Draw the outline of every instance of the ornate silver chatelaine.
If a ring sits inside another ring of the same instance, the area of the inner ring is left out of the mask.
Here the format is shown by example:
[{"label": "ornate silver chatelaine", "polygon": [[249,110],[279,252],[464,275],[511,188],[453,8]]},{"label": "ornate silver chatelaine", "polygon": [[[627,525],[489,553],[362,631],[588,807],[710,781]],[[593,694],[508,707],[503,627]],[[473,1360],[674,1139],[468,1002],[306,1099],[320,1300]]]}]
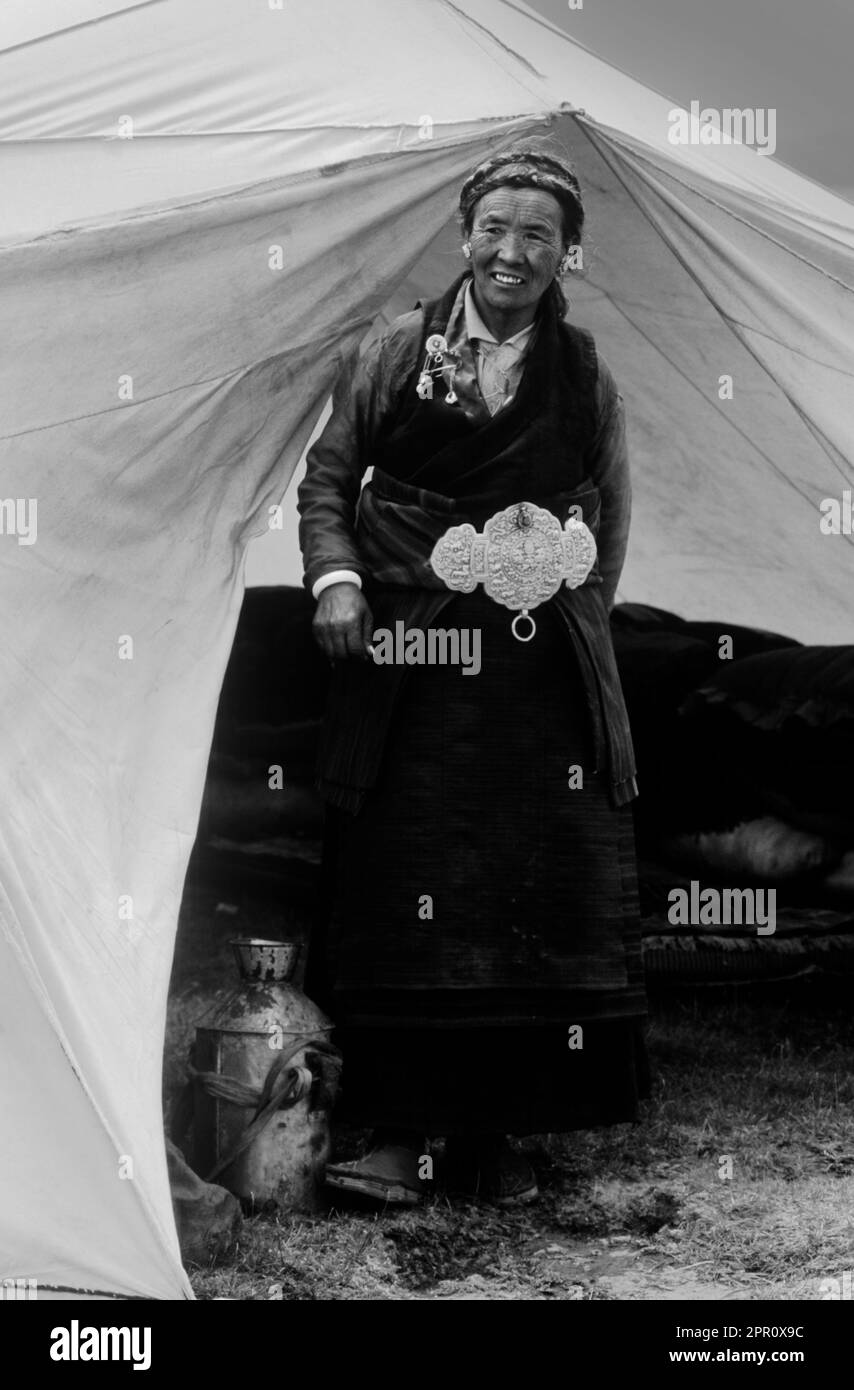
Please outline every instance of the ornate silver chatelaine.
[{"label": "ornate silver chatelaine", "polygon": [[[441,334],[431,334],[425,343],[426,353],[425,361],[416,386],[417,396],[422,400],[432,400],[434,378],[444,377],[446,369],[445,356],[448,352],[447,340]],[[445,403],[452,406],[458,403],[458,398],[454,390],[454,380],[458,363],[453,361],[449,365]]]},{"label": "ornate silver chatelaine", "polygon": [[[434,573],[451,589],[469,594],[482,582],[487,595],[511,610],[519,610],[510,627],[519,641],[531,641],[537,629],[529,610],[552,598],[563,584],[573,590],[585,582],[596,560],[597,550],[594,535],[582,520],[572,517],[562,525],[553,513],[530,502],[519,502],[497,513],[486,522],[481,534],[469,523],[453,526],[437,541],[429,560]],[[530,625],[530,631],[523,637],[516,626],[524,618]]]}]

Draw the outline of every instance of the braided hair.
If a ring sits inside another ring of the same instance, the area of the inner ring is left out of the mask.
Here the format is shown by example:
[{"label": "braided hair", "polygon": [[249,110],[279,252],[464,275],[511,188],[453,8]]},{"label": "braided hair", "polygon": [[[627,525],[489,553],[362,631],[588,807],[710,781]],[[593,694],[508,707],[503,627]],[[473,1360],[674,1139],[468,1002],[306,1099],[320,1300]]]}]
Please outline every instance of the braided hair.
[{"label": "braided hair", "polygon": [[564,241],[567,246],[580,240],[585,217],[579,183],[571,166],[559,157],[536,148],[527,146],[516,148],[483,161],[463,183],[459,200],[459,211],[464,232],[468,235],[471,231],[475,206],[484,195],[501,187],[508,187],[540,189],[553,195],[560,204],[563,216]]}]

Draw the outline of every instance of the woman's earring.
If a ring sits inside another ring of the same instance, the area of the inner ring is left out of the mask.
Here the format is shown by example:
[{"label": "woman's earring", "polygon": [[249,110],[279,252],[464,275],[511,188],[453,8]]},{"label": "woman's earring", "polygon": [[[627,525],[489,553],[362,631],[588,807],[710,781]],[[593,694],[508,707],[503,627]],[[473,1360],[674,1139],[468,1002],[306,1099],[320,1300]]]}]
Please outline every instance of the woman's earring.
[{"label": "woman's earring", "polygon": [[559,264],[557,273],[559,277],[565,276],[573,266],[573,258],[568,251],[562,258]]},{"label": "woman's earring", "polygon": [[466,260],[471,260],[471,247],[469,242],[465,242],[462,247],[462,254]]}]

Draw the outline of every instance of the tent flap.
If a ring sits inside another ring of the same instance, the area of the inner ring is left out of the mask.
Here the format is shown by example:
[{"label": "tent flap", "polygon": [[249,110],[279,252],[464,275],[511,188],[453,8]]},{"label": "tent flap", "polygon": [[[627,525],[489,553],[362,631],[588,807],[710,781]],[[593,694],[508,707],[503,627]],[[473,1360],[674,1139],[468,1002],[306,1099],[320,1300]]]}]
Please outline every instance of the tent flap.
[{"label": "tent flap", "polygon": [[170,4],[82,5],[96,22],[64,23],[54,4],[36,41],[21,41],[21,5],[0,16],[0,286],[5,310],[0,460],[3,746],[0,765],[0,1072],[6,1141],[1,1150],[0,1276],[155,1298],[192,1298],[175,1237],[164,1152],[160,1086],[166,997],[183,880],[197,824],[216,705],[240,607],[247,542],[265,533],[342,364],[373,322],[445,287],[460,263],[454,195],[473,164],[571,103],[589,117],[562,116],[556,131],[576,160],[589,211],[584,273],[572,290],[572,317],[592,328],[626,398],[635,484],[634,528],[622,596],[834,643],[847,640],[852,537],[822,532],[819,507],[850,480],[854,225],[849,206],[750,151],[673,152],[661,117],[665,102],[562,38],[522,5],[471,0],[290,0],[280,9],[233,0],[171,0]]}]

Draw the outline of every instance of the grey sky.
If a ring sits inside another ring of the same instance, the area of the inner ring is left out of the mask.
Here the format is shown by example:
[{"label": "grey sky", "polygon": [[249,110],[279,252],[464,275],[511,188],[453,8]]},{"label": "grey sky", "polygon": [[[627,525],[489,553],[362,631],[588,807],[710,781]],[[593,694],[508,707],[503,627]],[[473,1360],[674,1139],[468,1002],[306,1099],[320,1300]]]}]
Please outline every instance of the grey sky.
[{"label": "grey sky", "polygon": [[776,158],[854,200],[854,0],[687,0],[583,0],[582,10],[571,10],[566,0],[527,0],[530,5],[596,53],[686,108],[693,99],[709,107],[763,107],[776,109]]}]

